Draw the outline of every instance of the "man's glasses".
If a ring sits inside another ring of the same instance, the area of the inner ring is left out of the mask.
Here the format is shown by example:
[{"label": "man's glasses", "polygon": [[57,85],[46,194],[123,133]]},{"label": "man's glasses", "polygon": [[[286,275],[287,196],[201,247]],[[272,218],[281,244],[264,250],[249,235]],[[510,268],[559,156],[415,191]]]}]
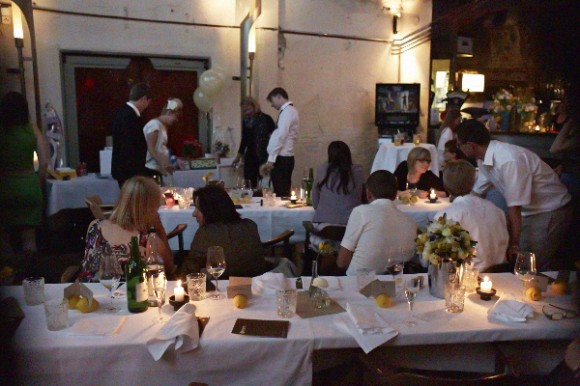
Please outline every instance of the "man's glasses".
[{"label": "man's glasses", "polygon": [[551,304],[542,306],[542,312],[548,319],[553,320],[561,320],[565,318],[574,318],[577,316],[577,312],[575,311],[563,308]]}]

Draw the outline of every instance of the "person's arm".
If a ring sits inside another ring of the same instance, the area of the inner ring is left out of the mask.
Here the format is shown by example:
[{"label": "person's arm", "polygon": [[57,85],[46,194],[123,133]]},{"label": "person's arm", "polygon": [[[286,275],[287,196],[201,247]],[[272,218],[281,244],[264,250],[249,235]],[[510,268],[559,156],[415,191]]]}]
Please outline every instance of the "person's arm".
[{"label": "person's arm", "polygon": [[344,270],[346,270],[350,264],[351,263],[354,252],[349,250],[344,247],[341,246],[338,255],[336,263],[338,267]]},{"label": "person's arm", "polygon": [[165,157],[158,153],[156,146],[159,136],[159,130],[154,130],[156,131],[151,132],[146,135],[147,149],[159,166],[162,174],[165,175],[169,174],[173,172],[173,167],[169,164],[169,160],[165,160]]},{"label": "person's arm", "polygon": [[238,153],[235,158],[232,164],[235,168],[238,165],[241,159],[244,155],[249,141],[249,130],[251,130],[251,128],[246,127],[242,124],[241,138],[240,147],[239,145]]},{"label": "person's arm", "polygon": [[554,154],[571,151],[580,148],[580,135],[573,132],[574,124],[575,119],[569,119],[564,125],[561,131],[559,132],[550,148],[550,152]]},{"label": "person's arm", "polygon": [[512,258],[519,250],[519,239],[521,231],[522,220],[521,213],[521,206],[514,206],[512,207],[508,207],[507,218],[507,224],[509,237],[508,258]]},{"label": "person's arm", "polygon": [[48,156],[49,152],[48,149],[48,145],[46,142],[45,138],[42,134],[40,130],[35,126],[33,126],[34,134],[36,138],[37,145],[36,150],[39,163],[39,168],[38,173],[41,180],[44,180],[46,177],[46,170],[48,166]]},{"label": "person's arm", "polygon": [[166,232],[162,224],[159,216],[157,215],[153,225],[155,229],[157,234],[158,244],[158,251],[162,258],[164,262],[164,268],[166,273],[169,274],[174,273],[176,267],[175,267],[172,250],[170,248]]}]

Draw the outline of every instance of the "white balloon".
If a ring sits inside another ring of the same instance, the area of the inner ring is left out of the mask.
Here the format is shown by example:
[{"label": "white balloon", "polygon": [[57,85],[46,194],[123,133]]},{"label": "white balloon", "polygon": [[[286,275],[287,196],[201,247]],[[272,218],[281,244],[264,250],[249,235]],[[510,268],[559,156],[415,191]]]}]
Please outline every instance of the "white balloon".
[{"label": "white balloon", "polygon": [[209,69],[202,73],[200,77],[199,83],[199,87],[207,96],[211,98],[215,98],[219,93],[223,87],[225,79],[224,73],[216,72],[215,70]]},{"label": "white balloon", "polygon": [[212,105],[212,100],[202,91],[200,87],[198,87],[194,92],[193,97],[195,105],[197,106],[199,110],[205,113],[209,111],[211,109]]}]

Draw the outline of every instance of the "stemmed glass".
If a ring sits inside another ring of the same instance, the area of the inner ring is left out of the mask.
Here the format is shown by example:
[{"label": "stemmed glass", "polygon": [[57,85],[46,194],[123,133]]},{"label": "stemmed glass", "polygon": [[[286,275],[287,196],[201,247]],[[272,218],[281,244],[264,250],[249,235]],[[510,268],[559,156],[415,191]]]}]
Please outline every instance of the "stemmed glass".
[{"label": "stemmed glass", "polygon": [[154,320],[154,322],[163,322],[168,319],[162,314],[162,308],[165,303],[165,299],[167,280],[163,271],[152,274],[150,281],[153,285],[153,292],[158,304],[158,316]]},{"label": "stemmed glass", "polygon": [[531,252],[518,252],[517,255],[514,270],[515,275],[521,280],[523,281],[524,291],[526,288],[526,284],[534,279],[534,276],[537,275],[536,260],[535,254]]},{"label": "stemmed glass", "polygon": [[99,281],[103,286],[109,290],[110,296],[110,302],[106,310],[110,312],[115,312],[119,310],[113,303],[114,293],[119,285],[123,272],[116,254],[110,253],[112,254],[104,254],[101,258],[99,266]]},{"label": "stemmed glass", "polygon": [[411,278],[406,278],[404,283],[404,287],[405,295],[407,299],[409,306],[410,319],[409,319],[404,322],[407,326],[412,327],[416,326],[417,324],[413,319],[412,321],[413,315],[413,305],[418,293],[420,289],[420,280],[415,277]]},{"label": "stemmed glass", "polygon": [[212,246],[208,248],[207,255],[206,269],[209,274],[214,277],[215,281],[215,292],[208,297],[215,300],[217,300],[221,298],[218,285],[218,278],[222,275],[226,268],[226,261],[224,255],[224,249],[220,246]]}]

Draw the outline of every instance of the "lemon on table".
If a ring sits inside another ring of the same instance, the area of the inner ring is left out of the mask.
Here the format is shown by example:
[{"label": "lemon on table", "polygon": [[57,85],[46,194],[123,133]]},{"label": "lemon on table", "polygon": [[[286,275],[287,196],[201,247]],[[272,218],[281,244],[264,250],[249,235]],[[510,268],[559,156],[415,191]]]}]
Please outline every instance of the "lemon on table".
[{"label": "lemon on table", "polygon": [[557,295],[565,295],[567,292],[568,286],[566,281],[560,279],[556,279],[551,285],[552,292]]},{"label": "lemon on table", "polygon": [[377,305],[378,306],[382,308],[388,308],[392,306],[392,301],[391,297],[386,294],[379,294],[376,298],[375,300]]},{"label": "lemon on table", "polygon": [[247,307],[248,301],[247,297],[245,295],[241,294],[236,294],[233,299],[233,303],[236,308],[242,309]]},{"label": "lemon on table", "polygon": [[412,203],[417,203],[419,200],[420,199],[416,196],[411,196],[410,201]]},{"label": "lemon on table", "polygon": [[75,309],[77,304],[80,299],[80,296],[76,295],[72,295],[68,297],[68,308],[71,309]]},{"label": "lemon on table", "polygon": [[75,308],[78,310],[83,313],[89,313],[95,311],[99,306],[99,302],[95,299],[93,298],[92,304],[90,305],[89,306],[88,299],[84,297],[81,297],[76,304]]},{"label": "lemon on table", "polygon": [[410,202],[410,201],[409,197],[402,197],[401,201],[405,204],[409,204]]},{"label": "lemon on table", "polygon": [[537,301],[541,299],[541,291],[539,288],[535,287],[529,287],[531,288],[527,288],[525,292],[525,296],[529,299],[535,301]]}]

